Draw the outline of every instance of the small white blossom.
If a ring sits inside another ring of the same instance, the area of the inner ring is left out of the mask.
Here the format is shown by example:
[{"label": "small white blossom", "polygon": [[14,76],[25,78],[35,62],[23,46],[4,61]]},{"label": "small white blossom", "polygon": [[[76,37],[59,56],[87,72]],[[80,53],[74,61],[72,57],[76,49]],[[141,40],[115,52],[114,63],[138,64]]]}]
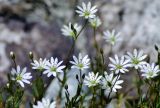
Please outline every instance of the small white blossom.
[{"label": "small white blossom", "polygon": [[41,57],[39,60],[40,61],[34,60],[32,64],[31,62],[32,68],[33,69],[43,70],[45,68],[47,61],[45,58],[43,61]]},{"label": "small white blossom", "polygon": [[128,69],[126,69],[132,65],[130,63],[129,65],[129,60],[125,60],[125,58],[123,55],[120,59],[117,55],[115,55],[115,59],[114,59],[110,57],[109,58],[111,62],[109,65],[111,71],[114,71],[117,75],[120,71],[120,73],[124,73],[128,71]]},{"label": "small white blossom", "polygon": [[[62,29],[61,28],[62,33],[64,36],[68,36],[75,37],[76,35],[72,29],[71,27],[71,23],[70,22],[68,26],[66,25],[64,25]],[[81,29],[81,25],[80,27],[76,22],[74,25],[73,23],[73,26],[77,33],[79,33]]]},{"label": "small white blossom", "polygon": [[129,53],[131,52],[127,52],[128,55],[124,56],[127,57],[125,58],[129,60],[133,68],[134,67],[136,69],[141,68],[142,64],[143,65],[147,63],[144,61],[143,61],[147,56],[148,55],[143,55],[143,51],[141,50],[138,52],[135,48],[133,54]]},{"label": "small white blossom", "polygon": [[92,27],[96,28],[100,26],[102,23],[99,17],[95,17],[95,18],[89,20],[90,23]]},{"label": "small white blossom", "polygon": [[120,37],[120,33],[115,34],[115,30],[112,30],[112,32],[108,31],[104,32],[104,37],[103,38],[112,45],[115,45],[116,43],[121,41],[123,39]]},{"label": "small white blossom", "polygon": [[123,83],[123,80],[119,80],[120,76],[116,76],[114,77],[113,73],[112,73],[108,75],[106,71],[105,73],[105,76],[102,80],[102,88],[108,90],[106,91],[111,91],[111,88],[113,92],[117,92],[117,89],[121,89],[122,87],[119,85]]},{"label": "small white blossom", "polygon": [[85,4],[83,1],[82,6],[83,7],[77,6],[78,10],[75,11],[78,13],[80,17],[84,17],[86,19],[94,18],[96,15],[95,14],[97,11],[97,7],[95,6],[91,7],[91,2],[88,2],[88,4]]},{"label": "small white blossom", "polygon": [[160,71],[159,66],[157,65],[154,64],[156,63],[152,63],[151,65],[147,63],[148,64],[143,65],[141,68],[142,76],[146,77],[147,79],[156,77]]},{"label": "small white blossom", "polygon": [[14,80],[18,83],[19,83],[21,87],[24,87],[24,83],[30,84],[29,78],[30,80],[32,78],[31,73],[27,72],[27,68],[26,67],[21,70],[19,64],[16,69],[12,68],[11,72],[12,78],[12,80]]},{"label": "small white blossom", "polygon": [[80,52],[78,58],[75,56],[73,56],[73,60],[75,61],[70,61],[71,65],[72,64],[74,65],[70,68],[76,68],[81,70],[88,69],[90,64],[90,58],[89,60],[88,55],[85,55],[84,58]]},{"label": "small white blossom", "polygon": [[42,98],[42,101],[38,101],[37,104],[38,105],[33,105],[33,108],[56,108],[56,102],[55,101],[51,102],[50,101],[49,99]]},{"label": "small white blossom", "polygon": [[98,85],[99,84],[102,77],[103,76],[99,76],[98,73],[94,74],[95,73],[91,72],[88,74],[89,75],[85,77],[84,84],[88,86],[89,87],[93,87]]},{"label": "small white blossom", "polygon": [[56,57],[55,60],[52,56],[50,60],[50,61],[47,62],[45,68],[46,69],[43,73],[43,74],[47,74],[48,78],[49,77],[52,75],[56,77],[57,73],[59,72],[60,73],[64,71],[62,69],[66,68],[65,67],[63,64],[61,67],[61,65],[63,61],[58,62],[58,60]]}]

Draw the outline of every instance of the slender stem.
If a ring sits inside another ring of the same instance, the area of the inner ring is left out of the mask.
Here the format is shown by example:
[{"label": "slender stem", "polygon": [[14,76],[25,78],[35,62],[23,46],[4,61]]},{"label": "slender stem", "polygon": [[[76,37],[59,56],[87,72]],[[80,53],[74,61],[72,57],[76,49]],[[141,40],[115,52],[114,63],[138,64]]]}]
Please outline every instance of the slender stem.
[{"label": "slender stem", "polygon": [[111,94],[114,86],[116,83],[120,75],[120,71],[117,76],[116,80],[111,88],[111,89],[108,95],[107,99],[109,100]]},{"label": "slender stem", "polygon": [[[75,37],[76,37],[74,41],[73,39],[73,43],[67,55],[67,57],[65,61],[64,62],[66,65],[66,69],[68,67],[69,61],[70,58],[72,53],[74,50],[77,39],[86,26],[88,22],[88,20],[86,20],[83,26],[79,32]],[[67,74],[65,70],[62,82],[62,85],[60,89],[59,93],[60,99],[61,97],[62,92],[61,94],[62,91],[63,86],[64,87],[66,80],[66,78]],[[60,81],[60,80],[59,79],[59,81]]]},{"label": "slender stem", "polygon": [[139,70],[137,68],[137,74],[139,78],[140,81],[141,79],[141,78]]},{"label": "slender stem", "polygon": [[68,65],[68,62],[72,52],[73,52],[77,39],[81,33],[86,26],[88,22],[88,20],[86,20],[83,26],[77,35],[75,36],[76,38],[74,41],[73,39],[73,43],[67,55],[67,59],[65,60],[65,64]]},{"label": "slender stem", "polygon": [[15,69],[17,69],[17,65],[15,59],[13,59],[13,61]]},{"label": "slender stem", "polygon": [[57,74],[57,78],[60,83],[64,83],[63,82],[59,77]]},{"label": "slender stem", "polygon": [[137,74],[139,78],[138,83],[138,88],[137,86],[139,97],[141,96],[141,84],[142,80],[139,72],[137,68]]},{"label": "slender stem", "polygon": [[[72,46],[71,47],[67,55],[67,57],[65,61],[63,62],[67,65],[68,65],[69,59],[71,55],[72,51],[73,52],[76,42],[76,40],[73,40]],[[67,66],[66,65],[66,67],[67,67]]]},{"label": "slender stem", "polygon": [[79,72],[80,70],[80,84],[82,84],[83,83],[82,78],[82,70],[80,68]]},{"label": "slender stem", "polygon": [[92,101],[92,108],[94,108],[95,104],[95,95],[96,91],[94,86],[93,88],[93,92]]},{"label": "slender stem", "polygon": [[105,67],[104,55],[105,54],[101,53],[102,61],[102,71],[103,73],[105,69],[104,65]]},{"label": "slender stem", "polygon": [[97,51],[97,53],[99,53],[99,49],[98,44],[96,38],[96,29],[95,28],[93,29],[94,33],[94,44]]},{"label": "slender stem", "polygon": [[85,22],[83,26],[77,35],[76,38],[77,39],[83,30],[86,26],[88,22],[88,20],[85,20]]}]

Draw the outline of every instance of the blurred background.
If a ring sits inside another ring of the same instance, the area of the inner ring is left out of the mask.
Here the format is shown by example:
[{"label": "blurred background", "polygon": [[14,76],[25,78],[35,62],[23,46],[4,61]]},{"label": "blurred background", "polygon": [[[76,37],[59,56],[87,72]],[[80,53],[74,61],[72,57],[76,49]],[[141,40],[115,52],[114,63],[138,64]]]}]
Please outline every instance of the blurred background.
[{"label": "blurred background", "polygon": [[[25,66],[30,66],[30,61],[28,55],[29,51],[32,51],[37,59],[41,57],[44,58],[57,57],[61,59],[65,59],[67,52],[71,46],[72,42],[71,38],[63,36],[61,33],[61,29],[64,24],[72,23],[77,22],[82,25],[83,19],[78,17],[75,12],[76,6],[81,4],[82,1],[88,2],[88,0],[0,0],[0,83],[2,84],[7,81],[6,73],[10,72],[10,70],[13,65],[11,60],[9,56],[9,51],[14,51],[16,55],[16,60],[18,65]],[[151,61],[156,61],[156,52],[154,49],[154,45],[160,45],[160,0],[91,0],[98,8],[98,15],[102,21],[102,24],[99,28],[96,36],[99,44],[104,48],[104,52],[107,59],[110,50],[110,46],[102,39],[103,31],[115,29],[117,32],[121,32],[121,34],[123,41],[117,44],[113,49],[113,53],[120,55],[124,54],[127,51],[132,51],[136,48],[139,49],[143,49],[145,53],[149,54]],[[76,46],[75,54],[82,52],[94,57],[93,42],[93,30],[88,26],[78,39]]]}]

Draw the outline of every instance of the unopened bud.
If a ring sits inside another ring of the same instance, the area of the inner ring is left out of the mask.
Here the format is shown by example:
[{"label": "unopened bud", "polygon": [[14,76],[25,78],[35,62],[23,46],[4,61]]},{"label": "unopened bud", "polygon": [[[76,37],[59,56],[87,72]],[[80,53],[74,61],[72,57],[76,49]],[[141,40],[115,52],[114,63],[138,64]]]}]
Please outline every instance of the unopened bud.
[{"label": "unopened bud", "polygon": [[78,74],[76,74],[76,79],[79,80]]},{"label": "unopened bud", "polygon": [[68,85],[66,83],[65,88],[67,91],[68,89]]},{"label": "unopened bud", "polygon": [[157,45],[155,45],[155,50],[158,51],[159,49]]},{"label": "unopened bud", "polygon": [[85,74],[83,74],[82,77],[83,80],[85,78]]},{"label": "unopened bud", "polygon": [[33,52],[30,51],[29,54],[29,58],[32,59],[33,59]]},{"label": "unopened bud", "polygon": [[15,59],[15,55],[13,51],[10,52],[10,57],[13,59]]},{"label": "unopened bud", "polygon": [[7,84],[8,89],[10,84],[8,83],[7,83]]},{"label": "unopened bud", "polygon": [[103,53],[103,49],[101,47],[100,52],[102,55]]}]

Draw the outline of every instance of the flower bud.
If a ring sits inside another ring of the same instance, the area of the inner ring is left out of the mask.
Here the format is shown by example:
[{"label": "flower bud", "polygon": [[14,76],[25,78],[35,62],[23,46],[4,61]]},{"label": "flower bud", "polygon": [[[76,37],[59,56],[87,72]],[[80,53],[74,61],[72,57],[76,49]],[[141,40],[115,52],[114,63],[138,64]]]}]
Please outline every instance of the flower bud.
[{"label": "flower bud", "polygon": [[15,54],[12,50],[10,53],[10,57],[13,59],[15,59]]},{"label": "flower bud", "polygon": [[29,54],[29,58],[32,59],[33,59],[33,52],[30,51]]},{"label": "flower bud", "polygon": [[83,80],[85,78],[85,74],[83,74],[82,77]]},{"label": "flower bud", "polygon": [[78,74],[76,74],[76,79],[79,80]]},{"label": "flower bud", "polygon": [[100,50],[101,55],[102,54],[104,53],[102,47]]},{"label": "flower bud", "polygon": [[66,83],[65,88],[67,91],[68,89],[68,85]]},{"label": "flower bud", "polygon": [[155,45],[155,50],[158,51],[158,49],[159,49],[157,45]]},{"label": "flower bud", "polygon": [[8,89],[10,85],[8,82],[7,85]]}]

